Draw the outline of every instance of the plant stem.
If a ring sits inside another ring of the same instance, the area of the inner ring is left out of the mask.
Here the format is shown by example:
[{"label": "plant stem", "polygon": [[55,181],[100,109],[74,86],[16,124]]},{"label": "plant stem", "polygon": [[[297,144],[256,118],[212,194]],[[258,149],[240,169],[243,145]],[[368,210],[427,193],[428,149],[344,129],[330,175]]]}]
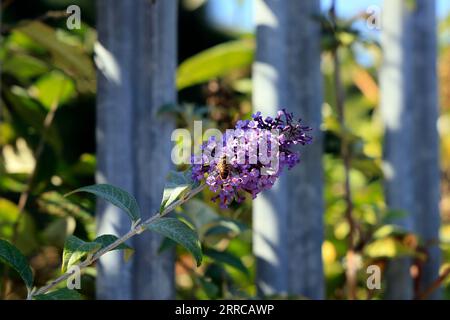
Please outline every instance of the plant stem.
[{"label": "plant stem", "polygon": [[[55,116],[56,111],[59,105],[59,99],[55,99],[50,108],[44,119],[43,126],[43,130],[34,154],[35,163],[34,167],[27,180],[25,188],[20,195],[18,203],[18,212],[17,217],[12,227],[13,231],[12,232],[11,242],[14,246],[17,240],[19,228],[20,223],[32,189],[32,187],[37,170],[39,161],[43,152],[45,144],[45,139],[52,124]],[[8,290],[6,283],[6,279],[8,274],[9,268],[5,267],[3,274],[3,278],[4,280],[0,288],[0,297],[6,298]]]},{"label": "plant stem", "polygon": [[[52,10],[32,19],[28,20],[21,21],[14,25],[6,25],[4,24],[0,29],[1,34],[5,34],[10,32],[16,29],[37,21],[44,22],[50,19],[59,19],[70,16],[69,15],[65,10],[57,11]],[[3,11],[12,2],[15,0],[11,0],[13,1],[6,1],[4,6],[5,8],[1,8]]]},{"label": "plant stem", "polygon": [[[346,256],[346,278],[347,282],[348,298],[352,300],[356,299],[357,277],[357,268],[355,248],[354,238],[355,228],[355,224],[352,213],[353,211],[353,206],[350,181],[351,160],[350,145],[348,139],[345,123],[345,94],[342,82],[339,56],[338,51],[339,46],[338,45],[333,49],[332,53],[334,69],[334,81],[336,92],[336,107],[338,118],[342,132],[341,137],[341,142],[340,155],[342,159],[344,167],[344,198],[346,205],[345,216],[349,225],[348,249]],[[330,10],[330,16],[334,27],[336,27],[337,20],[336,15],[336,0],[333,0]]]},{"label": "plant stem", "polygon": [[438,289],[447,277],[450,276],[450,266],[448,267],[447,267],[437,279],[425,290],[420,294],[418,295],[418,299],[423,300],[427,299],[428,296],[433,292]]},{"label": "plant stem", "polygon": [[[102,256],[108,252],[116,248],[123,243],[134,236],[141,233],[146,230],[147,226],[156,220],[164,216],[175,209],[178,206],[183,204],[200,192],[204,189],[205,185],[206,184],[202,184],[189,192],[188,195],[174,202],[163,210],[162,212],[158,212],[143,222],[139,223],[127,233],[109,245],[102,249],[96,252],[91,258],[84,261],[77,265],[80,270],[85,268],[90,265],[97,260]],[[35,291],[35,292],[29,295],[29,299],[36,295],[44,294],[54,287],[58,284],[68,279],[73,273],[65,273],[59,277],[51,281],[51,282]]]},{"label": "plant stem", "polygon": [[29,195],[31,191],[35,176],[37,171],[39,160],[43,152],[45,144],[45,138],[51,125],[53,122],[56,111],[58,107],[58,103],[56,100],[52,105],[44,120],[43,127],[43,132],[38,143],[38,145],[34,154],[35,161],[35,165],[33,169],[28,178],[27,183],[25,189],[21,194],[19,198],[18,207],[18,215],[16,220],[13,226],[13,234],[11,240],[12,244],[16,243],[18,235],[18,228],[26,206],[28,201]]}]

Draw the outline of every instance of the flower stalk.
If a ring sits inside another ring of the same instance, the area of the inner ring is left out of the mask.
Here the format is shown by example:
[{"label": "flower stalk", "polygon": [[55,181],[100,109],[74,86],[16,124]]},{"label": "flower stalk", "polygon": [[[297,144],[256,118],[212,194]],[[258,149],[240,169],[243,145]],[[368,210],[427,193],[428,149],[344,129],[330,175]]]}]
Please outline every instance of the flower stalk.
[{"label": "flower stalk", "polygon": [[[348,140],[348,136],[346,131],[345,118],[345,95],[341,75],[341,68],[338,50],[340,46],[336,46],[332,51],[333,64],[334,68],[334,82],[336,93],[336,107],[338,119],[342,131],[341,140],[340,156],[343,162],[344,170],[344,200],[346,204],[345,217],[349,225],[348,248],[346,256],[346,276],[348,296],[350,300],[356,299],[357,281],[357,267],[355,243],[356,224],[353,215],[353,203],[352,199],[350,175],[351,165],[351,159],[350,144]],[[336,11],[336,0],[333,0],[330,10],[330,17],[334,27],[336,27],[337,22]]]}]

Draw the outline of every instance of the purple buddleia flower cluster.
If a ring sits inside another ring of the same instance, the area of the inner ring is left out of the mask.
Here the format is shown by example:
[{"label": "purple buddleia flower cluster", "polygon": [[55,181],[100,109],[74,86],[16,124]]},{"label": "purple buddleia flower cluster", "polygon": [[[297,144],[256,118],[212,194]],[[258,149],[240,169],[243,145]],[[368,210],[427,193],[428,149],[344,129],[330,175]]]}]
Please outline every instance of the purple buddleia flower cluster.
[{"label": "purple buddleia flower cluster", "polygon": [[210,190],[217,194],[212,200],[218,200],[222,208],[228,207],[234,200],[239,203],[243,201],[246,193],[250,193],[253,199],[262,191],[271,188],[285,167],[290,169],[300,162],[300,153],[293,148],[297,144],[305,145],[312,143],[312,138],[308,133],[312,129],[301,125],[300,120],[295,120],[292,114],[283,109],[277,113],[275,118],[270,117],[262,118],[260,111],[253,115],[251,120],[241,120],[237,122],[234,130],[228,130],[219,140],[213,136],[201,146],[202,155],[192,156],[192,178],[196,181],[205,180]]}]

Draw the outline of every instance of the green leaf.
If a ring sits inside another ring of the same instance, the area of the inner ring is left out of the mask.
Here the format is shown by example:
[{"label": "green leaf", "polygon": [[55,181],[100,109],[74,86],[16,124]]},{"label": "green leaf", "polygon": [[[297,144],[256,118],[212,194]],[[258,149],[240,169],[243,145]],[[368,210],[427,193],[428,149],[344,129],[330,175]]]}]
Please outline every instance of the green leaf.
[{"label": "green leaf", "polygon": [[[26,211],[20,213],[16,204],[7,199],[0,198],[0,238],[11,239],[14,232],[14,226],[16,221],[20,221],[17,227],[17,240],[14,245],[25,255],[27,255],[37,248],[38,244],[36,233],[35,223],[32,216]],[[21,219],[18,220],[19,215],[21,215]]]},{"label": "green leaf", "polygon": [[75,93],[75,86],[72,80],[61,72],[59,71],[53,71],[40,77],[30,89],[31,95],[35,98],[48,110],[52,108],[53,104],[57,103],[61,105],[68,101]]},{"label": "green leaf", "polygon": [[373,234],[373,238],[376,239],[380,239],[388,237],[403,237],[411,233],[406,229],[399,226],[390,224],[388,225],[384,225],[377,229]]},{"label": "green leaf", "polygon": [[158,254],[160,254],[165,251],[169,249],[174,248],[176,245],[176,241],[175,243],[172,239],[165,237],[164,238],[161,243],[160,247],[158,249]]},{"label": "green leaf", "polygon": [[22,52],[27,52],[37,56],[47,53],[43,47],[21,32],[16,30],[12,30],[11,34],[8,36],[8,40],[4,42],[5,46],[8,50],[13,51],[14,48],[18,48]]},{"label": "green leaf", "polygon": [[205,293],[209,299],[216,299],[218,296],[220,290],[219,290],[218,286],[209,279],[205,279],[204,277],[199,277],[198,280],[200,284],[205,292]]},{"label": "green leaf", "polygon": [[406,8],[411,11],[413,11],[417,8],[417,4],[416,0],[406,0]]},{"label": "green leaf", "polygon": [[385,258],[396,258],[408,256],[411,257],[416,257],[422,259],[426,257],[423,254],[406,245],[397,239],[393,237],[385,237],[387,238],[377,239],[367,245],[364,250],[364,254],[369,257],[374,259]]},{"label": "green leaf", "polygon": [[182,172],[171,171],[168,175],[166,184],[164,190],[160,208],[160,213],[171,204],[184,195],[195,185],[191,178],[191,170],[186,171]]},{"label": "green leaf", "polygon": [[224,236],[235,236],[245,229],[245,226],[233,220],[221,217],[213,208],[204,202],[197,199],[192,199],[183,205],[183,216],[195,227],[202,242],[205,241],[212,246],[213,244],[222,240]]},{"label": "green leaf", "polygon": [[202,254],[200,242],[197,233],[186,224],[183,222],[175,218],[161,218],[153,221],[153,222],[146,226],[149,230],[157,232],[171,239],[184,247],[189,251],[190,251],[195,258],[197,262],[198,267],[201,263],[202,259]]},{"label": "green leaf", "polygon": [[[23,192],[26,188],[24,183],[21,181],[17,179],[15,174],[1,172],[0,175],[0,190],[3,191],[14,192],[19,193]],[[6,144],[2,144],[0,141],[0,145],[4,145]]]},{"label": "green leaf", "polygon": [[[118,237],[114,235],[109,234],[105,234],[98,237],[93,241],[101,244],[101,249],[105,248],[117,240],[118,240]],[[134,252],[134,249],[125,243],[121,244],[112,250],[124,250],[124,257],[126,261],[129,259]]]},{"label": "green leaf", "polygon": [[249,271],[238,257],[226,251],[220,251],[213,249],[206,249],[205,251],[204,249],[204,254],[217,262],[219,262],[230,266],[240,271],[246,275],[249,275]]},{"label": "green leaf", "polygon": [[183,205],[183,211],[189,219],[193,223],[197,230],[201,230],[211,224],[220,220],[221,218],[219,214],[210,206],[204,202],[200,200],[196,199],[191,199]]},{"label": "green leaf", "polygon": [[76,290],[72,290],[67,288],[62,288],[45,294],[37,295],[32,298],[35,300],[82,300],[82,296]]},{"label": "green leaf", "polygon": [[57,154],[60,154],[62,149],[62,144],[61,135],[58,128],[55,126],[50,126],[48,129],[44,128],[44,120],[46,115],[42,107],[33,99],[29,95],[27,91],[19,87],[14,87],[14,90],[5,90],[5,96],[7,101],[14,109],[14,110],[23,121],[23,122],[37,130],[53,148]]},{"label": "green leaf", "polygon": [[201,52],[193,56],[182,62],[178,69],[176,83],[179,90],[183,89],[190,86],[205,82],[215,77],[223,76],[234,70],[245,67],[249,67],[253,60],[255,43],[248,39],[241,39],[217,45]]},{"label": "green leaf", "polygon": [[3,67],[3,72],[10,74],[24,82],[29,79],[40,75],[48,71],[48,66],[41,60],[29,55],[20,53],[16,53],[4,60]]},{"label": "green leaf", "polygon": [[66,196],[79,192],[86,192],[91,193],[108,201],[126,212],[132,220],[133,222],[137,221],[140,217],[140,212],[139,207],[135,198],[130,194],[126,191],[118,187],[113,186],[108,184],[98,184],[84,187],[75,190],[67,194]]},{"label": "green leaf", "polygon": [[244,224],[240,223],[240,222],[229,219],[222,219],[217,222],[217,223],[212,226],[207,230],[205,232],[204,237],[208,236],[219,235],[224,236],[226,235],[231,236],[235,236],[246,230],[247,228]]},{"label": "green leaf", "polygon": [[101,248],[102,244],[94,242],[86,242],[80,239],[75,236],[71,235],[67,239],[64,246],[62,268],[62,272],[66,272],[68,268],[77,263],[83,258],[89,254],[93,254]]},{"label": "green leaf", "polygon": [[18,272],[18,273],[24,281],[26,285],[29,289],[33,286],[33,276],[32,271],[29,265],[25,256],[15,247],[7,241],[0,239],[0,261],[7,264],[11,267]]},{"label": "green leaf", "polygon": [[[90,240],[94,239],[96,235],[95,224],[95,220],[91,213],[79,205],[66,198],[61,194],[57,192],[53,191],[42,193],[37,200],[37,204],[41,212],[44,212],[58,217],[69,218],[69,217],[74,218],[79,221],[86,231],[88,236],[87,238]],[[63,244],[67,235],[72,233],[64,234]]]},{"label": "green leaf", "polygon": [[19,27],[16,30],[30,38],[36,43],[50,52],[54,63],[57,67],[62,69],[67,74],[73,76],[77,79],[79,89],[83,92],[88,92],[95,88],[95,68],[89,55],[84,52],[82,47],[66,44],[59,39],[55,30],[47,25],[39,21],[32,21]]}]

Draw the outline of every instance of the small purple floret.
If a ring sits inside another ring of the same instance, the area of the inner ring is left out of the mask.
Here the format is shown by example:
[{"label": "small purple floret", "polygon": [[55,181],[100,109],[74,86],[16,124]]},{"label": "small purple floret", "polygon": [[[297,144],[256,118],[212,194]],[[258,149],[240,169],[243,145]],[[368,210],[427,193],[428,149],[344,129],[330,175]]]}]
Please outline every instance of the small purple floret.
[{"label": "small purple floret", "polygon": [[[205,180],[210,190],[218,194],[212,200],[218,200],[222,208],[228,207],[235,200],[238,204],[245,199],[244,194],[249,193],[253,199],[262,191],[271,188],[281,173],[284,167],[291,169],[300,162],[300,153],[292,148],[299,144],[304,145],[312,143],[312,138],[308,133],[312,128],[300,124],[300,120],[294,120],[293,114],[282,110],[278,111],[275,118],[270,117],[262,118],[260,111],[252,115],[252,120],[241,120],[236,123],[234,135],[230,137],[225,134],[222,142],[223,148],[216,148],[219,143],[213,137],[202,145],[202,150],[213,156],[208,158],[203,155],[201,163],[196,163],[192,157],[192,178],[196,181]],[[272,156],[273,150],[278,151],[273,155],[279,159],[277,169],[269,174],[263,174],[266,160]],[[268,149],[264,155],[260,149],[261,139],[266,139]],[[227,156],[227,167],[225,175],[221,163],[223,156]],[[277,130],[278,134],[274,135],[272,130]]]}]

